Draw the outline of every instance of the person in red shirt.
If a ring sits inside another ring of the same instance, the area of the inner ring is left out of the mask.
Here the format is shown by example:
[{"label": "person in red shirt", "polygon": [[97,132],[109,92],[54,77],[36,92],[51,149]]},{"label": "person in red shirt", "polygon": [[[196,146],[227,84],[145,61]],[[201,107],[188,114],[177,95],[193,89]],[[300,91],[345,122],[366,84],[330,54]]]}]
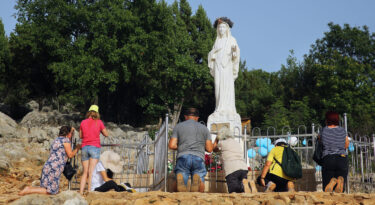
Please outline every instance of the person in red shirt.
[{"label": "person in red shirt", "polygon": [[100,119],[99,111],[99,107],[96,105],[92,105],[86,115],[86,119],[81,122],[80,129],[80,137],[82,140],[82,157],[83,173],[80,184],[80,193],[82,196],[85,188],[86,182],[88,182],[88,190],[91,190],[91,185],[92,175],[97,163],[98,163],[100,156],[100,132],[106,137],[108,137],[108,133],[103,123]]}]

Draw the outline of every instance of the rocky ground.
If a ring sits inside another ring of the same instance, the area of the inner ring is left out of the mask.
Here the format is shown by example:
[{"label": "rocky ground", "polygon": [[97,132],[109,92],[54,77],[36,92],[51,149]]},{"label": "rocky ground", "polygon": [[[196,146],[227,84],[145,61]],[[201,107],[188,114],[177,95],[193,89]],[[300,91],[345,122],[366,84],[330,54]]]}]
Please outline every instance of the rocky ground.
[{"label": "rocky ground", "polygon": [[[154,192],[140,193],[118,193],[114,192],[100,193],[92,192],[83,197],[75,191],[67,191],[68,187],[68,181],[63,177],[61,177],[60,193],[54,196],[32,195],[22,197],[18,196],[18,192],[26,186],[38,186],[41,169],[49,154],[49,144],[57,135],[58,130],[61,125],[67,124],[72,125],[78,128],[80,117],[79,113],[67,114],[59,113],[48,108],[44,108],[39,111],[39,107],[34,101],[28,104],[31,111],[20,122],[16,122],[4,113],[0,112],[0,204],[118,204],[185,204],[189,205],[198,204],[310,204],[375,204],[375,194],[353,193],[355,194],[334,194],[319,192],[274,193],[245,194],[193,193],[167,193],[158,191]],[[146,133],[142,130],[136,129],[128,125],[117,125],[113,123],[107,123],[106,125],[110,132],[112,138],[106,140],[109,143],[115,143],[120,140],[133,141],[140,141]]]},{"label": "rocky ground", "polygon": [[354,204],[362,205],[371,204],[375,204],[375,194],[365,194],[361,193],[353,194],[341,194],[318,192],[275,193],[241,194],[198,193],[167,193],[158,191],[143,193],[129,193],[125,192],[119,193],[111,191],[106,193],[91,192],[87,196],[83,197],[74,191],[64,191],[59,194],[54,196],[35,195],[31,195],[20,197],[14,194],[0,194],[0,203],[21,204],[91,204],[100,205],[98,204],[108,205],[125,204],[134,205],[153,204],[151,205],[171,204],[192,205],[215,204],[219,205],[246,204],[282,205],[291,204]]}]

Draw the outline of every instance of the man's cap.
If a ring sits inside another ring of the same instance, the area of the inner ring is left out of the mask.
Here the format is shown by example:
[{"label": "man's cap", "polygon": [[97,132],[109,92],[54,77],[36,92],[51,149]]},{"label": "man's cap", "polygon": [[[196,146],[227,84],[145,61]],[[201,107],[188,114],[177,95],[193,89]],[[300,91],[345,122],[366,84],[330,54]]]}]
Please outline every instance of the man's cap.
[{"label": "man's cap", "polygon": [[191,116],[197,116],[198,118],[199,114],[199,111],[195,108],[187,108],[184,113],[184,115]]},{"label": "man's cap", "polygon": [[96,105],[91,105],[89,109],[89,111],[94,111],[98,113],[99,113],[99,107]]}]

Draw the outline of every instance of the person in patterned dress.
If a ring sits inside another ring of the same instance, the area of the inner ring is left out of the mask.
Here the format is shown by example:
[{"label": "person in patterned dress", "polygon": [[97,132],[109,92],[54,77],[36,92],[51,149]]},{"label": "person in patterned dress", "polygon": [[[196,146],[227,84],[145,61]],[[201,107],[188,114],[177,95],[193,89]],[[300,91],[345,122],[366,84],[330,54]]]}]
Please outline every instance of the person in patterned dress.
[{"label": "person in patterned dress", "polygon": [[36,187],[28,186],[23,189],[18,195],[24,195],[36,193],[39,194],[57,194],[59,191],[59,183],[61,175],[63,171],[68,158],[71,158],[75,156],[81,147],[82,146],[78,144],[74,150],[72,150],[70,140],[74,133],[75,129],[69,126],[62,126],[59,132],[59,137],[56,138],[51,145],[50,149],[50,153],[49,157],[42,170],[42,173],[40,181],[40,187]]}]

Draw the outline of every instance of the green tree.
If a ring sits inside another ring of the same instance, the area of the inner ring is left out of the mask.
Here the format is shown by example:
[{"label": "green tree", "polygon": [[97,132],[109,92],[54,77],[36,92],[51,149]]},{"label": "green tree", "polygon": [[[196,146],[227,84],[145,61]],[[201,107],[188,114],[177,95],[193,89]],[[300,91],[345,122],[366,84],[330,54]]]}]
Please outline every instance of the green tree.
[{"label": "green tree", "polygon": [[279,80],[280,80],[280,92],[282,92],[281,96],[284,104],[289,107],[290,105],[290,100],[302,100],[305,94],[303,91],[303,83],[304,85],[303,76],[303,65],[302,65],[296,61],[298,60],[294,57],[294,52],[292,49],[286,61],[286,65],[282,65],[280,71],[277,72]]},{"label": "green tree", "polygon": [[0,101],[2,101],[5,96],[6,86],[5,82],[6,82],[7,79],[5,77],[6,72],[9,68],[10,62],[10,52],[8,43],[8,39],[5,34],[4,26],[1,19],[0,20]]},{"label": "green tree", "polygon": [[[17,2],[16,8],[18,9],[17,16],[18,24],[16,25],[15,32],[11,34],[10,41],[10,49],[13,55],[12,65],[8,77],[13,82],[10,86],[10,93],[9,97],[16,95],[13,99],[15,99],[22,103],[22,101],[28,98],[35,98],[33,99],[55,97],[59,88],[55,83],[55,77],[51,68],[49,67],[53,62],[60,61],[64,58],[59,51],[71,42],[70,29],[73,21],[70,17],[69,3],[61,0],[55,1],[46,0],[30,1],[21,0]],[[18,95],[22,92],[22,96]]]},{"label": "green tree", "polygon": [[14,60],[6,75],[12,82],[7,90],[13,94],[8,96],[9,101],[22,103],[28,99],[53,99],[60,103],[70,102],[84,112],[91,103],[98,103],[105,120],[128,123],[138,125],[151,122],[168,112],[176,117],[186,101],[187,106],[209,102],[210,95],[207,89],[212,89],[212,81],[207,68],[207,54],[212,45],[215,33],[203,8],[199,7],[194,17],[187,1],[176,2],[170,7],[165,1],[145,0],[133,1],[127,0],[89,1],[41,0],[19,0],[16,7],[18,24],[10,39],[10,49]]},{"label": "green tree", "polygon": [[[287,110],[280,99],[278,99],[277,101],[270,106],[269,110],[265,113],[264,117],[264,121],[262,126],[265,130],[269,127],[273,127],[277,130],[275,134],[286,134],[286,132],[290,130],[289,129],[284,127],[290,127],[289,115],[289,111]],[[284,133],[282,133],[283,129],[284,128]]]},{"label": "green tree", "polygon": [[201,111],[201,120],[206,121],[207,117],[213,112],[215,107],[214,86],[213,77],[210,75],[208,65],[208,53],[212,48],[214,41],[216,37],[216,31],[213,27],[212,24],[208,18],[206,13],[202,6],[200,5],[195,13],[191,18],[191,29],[187,31],[191,34],[192,42],[192,48],[189,54],[193,60],[193,66],[194,73],[190,89],[187,89],[186,96],[191,96],[188,98],[186,98],[185,102],[186,106],[191,106],[199,108]]},{"label": "green tree", "polygon": [[235,82],[235,86],[236,104],[237,112],[243,117],[250,117],[253,127],[261,127],[264,120],[266,111],[269,110],[270,106],[276,102],[277,98],[277,93],[276,86],[278,79],[276,73],[270,73],[260,70],[248,70],[246,66],[246,62],[240,62],[240,67],[238,77]]},{"label": "green tree", "polygon": [[361,28],[357,27],[350,27],[347,23],[342,27],[338,24],[328,23],[330,31],[325,33],[323,38],[316,41],[309,54],[305,56],[304,66],[305,86],[305,91],[311,100],[310,105],[315,109],[319,119],[323,119],[325,111],[330,110],[335,110],[340,113],[346,112],[350,117],[349,126],[353,131],[366,133],[375,131],[370,125],[373,121],[363,121],[362,116],[366,119],[374,119],[374,104],[375,90],[374,85],[375,69],[375,34],[371,34],[366,26]]},{"label": "green tree", "polygon": [[306,130],[302,127],[300,128],[300,132],[304,132],[309,130],[312,123],[318,123],[318,122],[315,118],[316,114],[314,109],[311,108],[309,104],[310,100],[306,95],[302,100],[290,100],[289,116],[288,116],[290,124],[291,129],[295,132],[297,132],[297,129],[301,126],[305,126]]}]

